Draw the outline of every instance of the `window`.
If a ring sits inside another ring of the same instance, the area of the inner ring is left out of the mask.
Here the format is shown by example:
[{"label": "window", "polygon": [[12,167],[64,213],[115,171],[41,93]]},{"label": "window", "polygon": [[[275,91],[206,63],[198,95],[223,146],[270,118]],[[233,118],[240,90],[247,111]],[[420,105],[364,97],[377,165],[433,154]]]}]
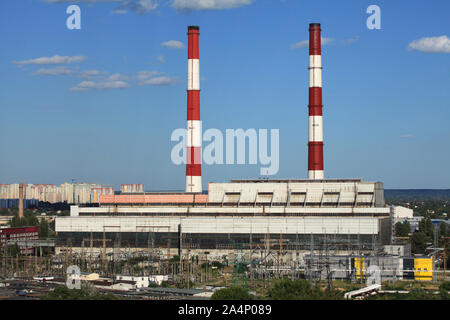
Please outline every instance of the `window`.
[{"label": "window", "polygon": [[226,195],[232,196],[236,196],[240,195],[240,192],[225,192]]}]

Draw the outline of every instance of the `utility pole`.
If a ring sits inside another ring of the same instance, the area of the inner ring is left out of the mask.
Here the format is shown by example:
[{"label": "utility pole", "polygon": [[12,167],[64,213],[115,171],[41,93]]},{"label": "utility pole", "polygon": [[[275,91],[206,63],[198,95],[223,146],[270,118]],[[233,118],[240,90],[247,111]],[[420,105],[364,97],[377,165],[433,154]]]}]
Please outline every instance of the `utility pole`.
[{"label": "utility pole", "polygon": [[447,237],[444,237],[444,283],[446,280],[446,271],[447,265],[446,250],[446,245]]},{"label": "utility pole", "polygon": [[279,254],[277,267],[278,269],[278,278],[282,277],[281,276],[281,271],[280,269],[281,265],[282,249],[282,233],[280,233],[279,248]]},{"label": "utility pole", "polygon": [[[180,242],[179,249],[180,247],[179,254],[179,273],[181,276],[182,278],[183,272],[183,261],[182,257],[183,253],[183,234],[181,229],[181,225],[179,225],[179,236]],[[178,278],[180,277],[177,277],[177,281],[178,283]]]},{"label": "utility pole", "polygon": [[188,247],[188,250],[185,261],[186,261],[186,288],[189,289],[189,274],[190,270],[189,265],[189,251],[190,251]]},{"label": "utility pole", "polygon": [[38,269],[37,256],[37,247],[34,248],[35,250],[34,249],[35,253],[35,260],[34,258],[35,262],[35,273],[38,273]]},{"label": "utility pole", "polygon": [[106,261],[106,240],[105,233],[105,229],[104,227],[103,234],[103,241],[102,246],[103,244],[102,257],[102,262],[103,268],[104,270],[108,268],[105,267],[107,266]]},{"label": "utility pole", "polygon": [[92,271],[92,265],[93,261],[92,263],[93,255],[93,234],[91,231],[90,236],[90,257],[89,266],[89,270]]}]

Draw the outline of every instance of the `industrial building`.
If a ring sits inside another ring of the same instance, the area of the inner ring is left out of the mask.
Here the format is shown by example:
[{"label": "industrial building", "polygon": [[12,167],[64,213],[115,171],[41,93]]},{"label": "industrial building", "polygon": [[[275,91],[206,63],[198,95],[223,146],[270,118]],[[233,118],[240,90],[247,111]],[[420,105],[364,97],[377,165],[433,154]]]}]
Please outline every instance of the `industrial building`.
[{"label": "industrial building", "polygon": [[139,251],[152,250],[165,257],[199,255],[207,255],[214,259],[230,258],[238,249],[250,254],[249,259],[258,258],[265,259],[276,251],[278,255],[278,261],[297,261],[313,251],[320,252],[332,247],[336,256],[350,254],[359,256],[376,252],[383,246],[391,243],[394,207],[386,207],[382,182],[367,182],[360,179],[327,179],[324,174],[323,151],[321,25],[313,22],[310,26],[309,67],[309,96],[308,179],[266,180],[233,180],[227,183],[209,183],[207,192],[202,192],[201,163],[201,143],[199,51],[199,26],[188,26],[187,146],[186,183],[186,192],[135,192],[140,189],[121,186],[122,194],[102,194],[98,196],[98,207],[72,205],[69,217],[56,217],[57,252],[70,246],[71,250],[82,250],[89,242],[92,250],[104,254],[123,249]]},{"label": "industrial building", "polygon": [[33,226],[31,227],[24,227],[4,228],[0,228],[0,248],[2,249],[9,245],[13,245],[17,244],[21,254],[25,255],[33,253],[36,246],[37,239],[39,241],[38,230],[38,226]]},{"label": "industrial building", "polygon": [[263,244],[269,237],[277,241],[273,246],[278,247],[280,237],[285,245],[309,240],[312,235],[318,239],[327,236],[347,241],[350,237],[356,242],[357,237],[364,248],[371,248],[373,241],[381,245],[389,243],[391,234],[390,208],[384,206],[383,189],[382,183],[372,183],[354,180],[265,180],[245,181],[234,180],[229,183],[210,183],[208,194],[158,193],[148,193],[140,195],[124,195],[100,196],[101,202],[99,207],[89,207],[71,206],[71,217],[59,217],[55,220],[59,243],[64,244],[69,240],[73,246],[81,246],[81,240],[92,236],[97,239],[106,238],[121,242],[124,247],[147,248],[150,240],[154,246],[165,248],[180,248],[180,245],[194,249],[233,249],[236,243],[244,244],[248,248]]}]

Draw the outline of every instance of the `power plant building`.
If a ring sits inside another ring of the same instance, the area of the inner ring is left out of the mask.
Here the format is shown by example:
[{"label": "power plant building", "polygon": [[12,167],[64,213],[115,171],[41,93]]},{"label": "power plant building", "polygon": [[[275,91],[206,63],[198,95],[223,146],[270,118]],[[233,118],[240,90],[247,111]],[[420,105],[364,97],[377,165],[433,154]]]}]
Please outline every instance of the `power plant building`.
[{"label": "power plant building", "polygon": [[390,243],[392,230],[391,209],[385,205],[383,184],[379,182],[366,182],[361,179],[325,179],[323,160],[322,82],[321,31],[320,24],[314,22],[310,25],[309,68],[309,94],[308,179],[268,180],[233,180],[228,183],[209,183],[207,193],[201,193],[201,140],[198,27],[188,26],[187,143],[186,192],[103,194],[99,196],[99,207],[72,206],[69,217],[56,217],[57,249],[69,244],[74,247],[82,247],[84,239],[104,239],[103,246],[111,249],[116,247],[141,248],[157,247],[168,255],[181,254],[183,249],[220,255],[226,254],[238,246],[248,250],[270,247],[279,250],[309,250],[322,247],[332,240],[337,250],[348,251],[374,250],[374,245],[385,245]]},{"label": "power plant building", "polygon": [[69,243],[73,246],[81,246],[81,240],[92,236],[98,240],[103,237],[121,242],[123,247],[147,248],[150,237],[154,246],[164,248],[179,249],[183,248],[217,250],[232,250],[237,243],[248,249],[262,244],[266,241],[274,242],[273,247],[282,246],[307,243],[313,236],[318,243],[326,237],[340,240],[341,243],[347,243],[343,250],[348,248],[348,242],[359,243],[363,249],[370,250],[374,242],[381,245],[389,244],[391,235],[390,208],[385,206],[383,185],[379,183],[365,182],[359,179],[344,180],[233,180],[229,183],[210,183],[208,194],[162,193],[147,193],[143,195],[124,195],[100,196],[100,207],[86,207],[72,206],[70,217],[57,217],[56,228],[58,241],[61,247]]}]

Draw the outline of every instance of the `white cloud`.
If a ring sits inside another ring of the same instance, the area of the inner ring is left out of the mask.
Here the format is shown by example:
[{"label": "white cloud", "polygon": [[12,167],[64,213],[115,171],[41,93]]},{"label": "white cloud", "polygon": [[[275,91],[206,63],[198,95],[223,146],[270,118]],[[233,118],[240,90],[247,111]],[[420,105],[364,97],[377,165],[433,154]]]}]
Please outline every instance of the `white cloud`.
[{"label": "white cloud", "polygon": [[70,75],[75,73],[75,70],[67,67],[59,66],[58,67],[52,68],[42,68],[32,73],[32,75],[47,75],[51,76],[62,75]]},{"label": "white cloud", "polygon": [[402,138],[409,139],[414,137],[414,135],[412,134],[404,134],[399,137]]},{"label": "white cloud", "polygon": [[203,10],[201,11],[210,10],[216,10],[231,9],[240,7],[246,5],[250,5],[254,0],[173,0],[172,7],[181,12],[186,12],[198,10]]},{"label": "white cloud", "polygon": [[308,47],[309,43],[309,40],[302,40],[304,41],[297,42],[291,45],[291,49],[295,49]]},{"label": "white cloud", "polygon": [[65,56],[55,55],[51,57],[43,57],[32,59],[20,61],[13,61],[14,64],[23,65],[27,65],[31,64],[40,65],[63,64],[66,64],[80,62],[84,61],[87,58],[84,56]]},{"label": "white cloud", "polygon": [[[333,38],[329,38],[323,37],[321,39],[321,45],[327,45],[333,43],[337,43],[343,45],[345,45],[353,43],[359,40],[359,36],[357,36],[352,38],[341,40],[337,40]],[[305,48],[309,47],[309,40],[304,40],[299,42],[298,42],[291,45],[291,49]]]},{"label": "white cloud", "polygon": [[415,40],[408,44],[408,50],[416,50],[429,53],[450,53],[450,38],[444,34],[443,36],[433,37],[426,37]]},{"label": "white cloud", "polygon": [[[161,76],[165,72],[143,70],[132,76],[124,76],[119,73],[116,73],[97,81],[87,80],[89,81],[83,81],[78,84],[70,89],[72,91],[84,91],[96,89],[118,89],[127,88],[133,85],[138,85],[143,86],[147,85],[154,86],[163,86],[172,85],[177,83],[179,79],[175,77],[165,76]],[[93,74],[97,74],[97,72],[92,72]],[[90,70],[93,71],[98,71],[96,70]],[[127,81],[124,80],[131,80]]]},{"label": "white cloud", "polygon": [[111,81],[124,80],[128,80],[129,78],[129,77],[121,75],[120,73],[115,73],[111,75],[106,78],[105,81]]},{"label": "white cloud", "polygon": [[[69,89],[72,91],[77,91],[120,89],[138,85],[142,86],[146,85],[155,86],[164,86],[176,84],[179,80],[178,78],[164,75],[164,72],[153,70],[152,71],[144,70],[138,72],[130,75],[124,75],[118,72],[112,74],[108,72],[102,71],[95,69],[91,69],[79,71],[77,66],[70,68],[67,66],[54,66],[56,67],[41,68],[33,72],[32,75],[41,75],[50,76],[67,75],[85,79]],[[33,64],[38,65],[70,63],[84,60],[86,58],[82,56],[67,57],[58,55],[51,57],[44,57],[21,61],[13,62],[20,65],[26,65]],[[161,63],[165,62],[165,57],[161,55],[156,58]]]},{"label": "white cloud", "polygon": [[160,75],[164,73],[165,72],[153,71],[147,71],[146,70],[138,72],[137,76],[136,76],[138,80],[143,81],[147,79],[156,75]]},{"label": "white cloud", "polygon": [[348,44],[353,43],[359,40],[359,36],[355,36],[355,37],[344,40],[341,40],[341,43],[344,44]]},{"label": "white cloud", "polygon": [[52,3],[87,3],[91,4],[96,3],[120,3],[119,7],[113,10],[112,13],[117,14],[124,14],[130,11],[134,11],[140,14],[144,14],[156,9],[158,5],[159,0],[44,0],[45,2]]},{"label": "white cloud", "polygon": [[330,38],[321,38],[321,43],[322,45],[326,45],[334,41],[336,39]]},{"label": "white cloud", "polygon": [[102,76],[106,74],[107,74],[107,72],[103,72],[98,70],[92,69],[94,70],[85,70],[80,72],[79,75],[82,78],[90,78]]},{"label": "white cloud", "polygon": [[[293,49],[304,48],[309,47],[309,40],[305,40],[298,42],[291,45],[291,49]],[[326,45],[334,41],[334,39],[332,38],[326,38],[322,37],[321,39],[321,43],[322,45]]]},{"label": "white cloud", "polygon": [[[173,8],[180,12],[186,12],[200,10],[199,11],[232,9],[251,4],[255,1],[253,0],[173,0],[172,5]],[[133,11],[139,14],[144,14],[154,10],[159,6],[159,0],[44,0],[45,2],[50,3],[106,3],[110,2],[115,3],[121,3],[118,7],[111,12],[114,14],[124,14]]]},{"label": "white cloud", "polygon": [[139,85],[146,85],[157,86],[172,85],[178,82],[178,78],[166,76],[162,76],[158,77],[152,77],[139,82]]},{"label": "white cloud", "polygon": [[185,47],[183,43],[179,41],[173,40],[168,40],[170,41],[163,42],[161,45],[161,46],[174,49],[181,49]]},{"label": "white cloud", "polygon": [[70,3],[68,2],[75,3],[92,3],[111,2],[121,2],[124,0],[44,0],[45,2],[50,3]]},{"label": "white cloud", "polygon": [[133,11],[139,14],[145,14],[157,8],[159,4],[158,3],[159,0],[123,0],[120,6],[114,10],[113,11],[114,14],[124,14],[128,12],[129,11]]},{"label": "white cloud", "polygon": [[127,88],[131,85],[123,81],[101,81],[97,82],[93,81],[83,81],[78,84],[70,89],[72,91],[86,91],[92,89],[116,89]]}]

